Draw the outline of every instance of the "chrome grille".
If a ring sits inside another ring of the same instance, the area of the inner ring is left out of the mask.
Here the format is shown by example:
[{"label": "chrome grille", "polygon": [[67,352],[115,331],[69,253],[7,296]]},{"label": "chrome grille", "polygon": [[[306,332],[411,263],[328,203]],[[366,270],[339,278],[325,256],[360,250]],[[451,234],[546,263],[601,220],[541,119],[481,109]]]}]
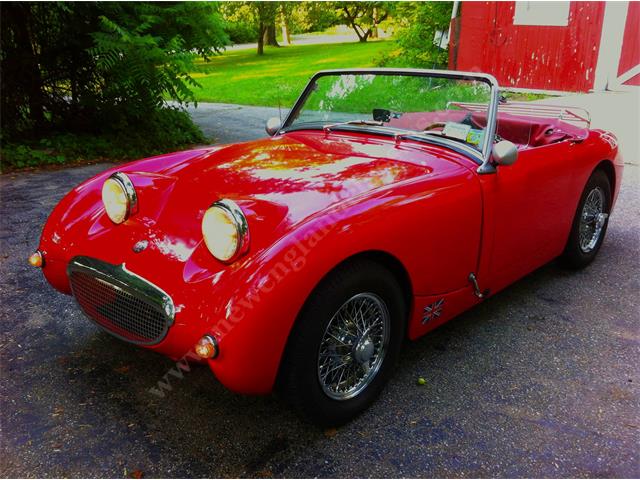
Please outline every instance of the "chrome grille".
[{"label": "chrome grille", "polygon": [[113,265],[87,257],[75,257],[69,265],[68,269],[69,279],[74,296],[84,313],[99,325],[119,338],[138,344],[154,344],[163,339],[173,319],[173,302],[164,292],[140,277],[126,270],[124,266]]}]

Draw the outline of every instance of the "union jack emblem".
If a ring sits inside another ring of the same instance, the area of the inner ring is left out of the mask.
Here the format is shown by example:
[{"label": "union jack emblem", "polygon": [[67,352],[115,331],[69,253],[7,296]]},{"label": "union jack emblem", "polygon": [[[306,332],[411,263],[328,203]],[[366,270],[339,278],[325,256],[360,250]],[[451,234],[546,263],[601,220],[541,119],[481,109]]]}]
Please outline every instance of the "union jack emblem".
[{"label": "union jack emblem", "polygon": [[444,297],[431,304],[424,307],[424,313],[422,321],[422,324],[426,324],[428,322],[432,320],[440,317],[442,313],[444,301]]}]

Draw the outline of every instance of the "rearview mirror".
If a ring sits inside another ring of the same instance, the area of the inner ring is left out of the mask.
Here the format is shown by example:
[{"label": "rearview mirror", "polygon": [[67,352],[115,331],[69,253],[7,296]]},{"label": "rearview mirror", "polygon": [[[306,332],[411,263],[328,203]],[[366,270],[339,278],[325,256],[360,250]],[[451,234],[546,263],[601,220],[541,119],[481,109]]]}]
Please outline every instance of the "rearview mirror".
[{"label": "rearview mirror", "polygon": [[518,155],[518,151],[516,145],[511,142],[507,140],[503,140],[493,145],[492,154],[492,158],[494,162],[498,165],[506,166],[511,165],[517,160]]},{"label": "rearview mirror", "polygon": [[390,121],[391,117],[391,111],[386,109],[382,109],[374,108],[372,112],[373,120],[376,121],[388,123]]},{"label": "rearview mirror", "polygon": [[272,117],[267,120],[265,127],[265,130],[268,135],[272,136],[276,134],[279,130],[281,126],[281,122],[279,118],[277,117]]}]

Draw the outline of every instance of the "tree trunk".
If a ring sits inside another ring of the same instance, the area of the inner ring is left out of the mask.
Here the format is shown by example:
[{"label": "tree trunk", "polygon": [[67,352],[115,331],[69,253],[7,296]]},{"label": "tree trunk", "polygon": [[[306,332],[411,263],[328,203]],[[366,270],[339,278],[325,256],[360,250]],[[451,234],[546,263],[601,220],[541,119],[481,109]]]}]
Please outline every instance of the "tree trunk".
[{"label": "tree trunk", "polygon": [[21,86],[28,99],[29,118],[33,123],[33,131],[38,132],[44,128],[45,121],[44,114],[44,107],[45,99],[42,78],[34,46],[35,42],[32,38],[28,27],[32,22],[33,14],[31,4],[18,3],[6,5],[4,13],[8,13],[7,20],[12,19],[11,25],[15,36],[16,50],[16,66],[21,75]]},{"label": "tree trunk", "polygon": [[368,34],[363,31],[361,33],[361,30],[357,24],[353,23],[351,25],[353,29],[357,35],[359,40],[359,42],[366,42]]},{"label": "tree trunk", "polygon": [[377,12],[377,8],[374,7],[373,12],[373,24],[371,28],[371,33],[370,38],[375,39],[379,38],[378,37],[378,29]]},{"label": "tree trunk", "polygon": [[291,36],[291,20],[290,11],[283,7],[281,10],[282,32],[283,38],[283,42],[287,45],[292,45]]},{"label": "tree trunk", "polygon": [[264,36],[264,41],[266,45],[278,47],[280,46],[277,41],[276,34],[276,30],[275,23],[273,23],[266,26]]},{"label": "tree trunk", "polygon": [[290,31],[288,23],[288,19],[283,15],[282,23],[281,26],[282,32],[283,44],[287,45],[291,45],[291,38]]},{"label": "tree trunk", "polygon": [[366,33],[356,22],[357,17],[358,19],[358,14],[357,10],[352,14],[346,6],[343,7],[343,11],[348,20],[350,26],[355,32],[358,37],[360,43],[363,43],[367,41],[367,39],[371,33],[371,28]]},{"label": "tree trunk", "polygon": [[259,28],[257,46],[257,54],[259,55],[263,55],[264,53],[264,45],[265,27],[263,22],[259,22]]},{"label": "tree trunk", "polygon": [[372,34],[372,30],[370,27],[366,32],[360,33],[359,33],[357,29],[356,32],[357,33],[359,38],[359,42],[364,43],[365,43]]}]

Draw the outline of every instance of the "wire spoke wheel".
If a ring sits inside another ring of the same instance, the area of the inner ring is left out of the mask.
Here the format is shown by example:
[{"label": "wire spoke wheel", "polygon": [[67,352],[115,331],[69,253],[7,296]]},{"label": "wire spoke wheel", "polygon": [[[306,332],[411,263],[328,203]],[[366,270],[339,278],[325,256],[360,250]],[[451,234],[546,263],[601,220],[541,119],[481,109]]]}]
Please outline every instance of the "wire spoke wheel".
[{"label": "wire spoke wheel", "polygon": [[318,377],[323,390],[330,398],[337,400],[346,400],[357,396],[373,381],[383,362],[388,346],[390,334],[390,316],[384,301],[374,293],[360,293],[347,300],[332,317],[326,329],[320,344],[317,366]]},{"label": "wire spoke wheel", "polygon": [[605,195],[603,191],[600,187],[596,187],[590,191],[585,201],[581,214],[579,230],[579,241],[580,249],[585,253],[591,252],[597,245],[603,230],[608,215],[605,211]]}]

